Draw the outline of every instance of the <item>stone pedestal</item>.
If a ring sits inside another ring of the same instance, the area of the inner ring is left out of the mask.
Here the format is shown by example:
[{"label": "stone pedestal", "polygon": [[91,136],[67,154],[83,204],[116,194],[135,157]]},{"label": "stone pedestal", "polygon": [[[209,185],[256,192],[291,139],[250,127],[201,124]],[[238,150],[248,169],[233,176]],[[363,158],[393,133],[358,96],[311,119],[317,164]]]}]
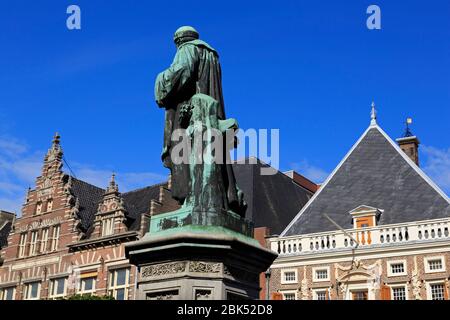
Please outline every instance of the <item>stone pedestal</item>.
[{"label": "stone pedestal", "polygon": [[131,263],[139,266],[138,285],[138,299],[177,299],[194,300],[211,299],[218,300],[241,299],[259,299],[259,274],[269,267],[277,255],[271,251],[262,247],[255,239],[222,226],[209,226],[189,224],[163,230],[153,233],[149,232],[141,240],[126,244],[126,254]]}]

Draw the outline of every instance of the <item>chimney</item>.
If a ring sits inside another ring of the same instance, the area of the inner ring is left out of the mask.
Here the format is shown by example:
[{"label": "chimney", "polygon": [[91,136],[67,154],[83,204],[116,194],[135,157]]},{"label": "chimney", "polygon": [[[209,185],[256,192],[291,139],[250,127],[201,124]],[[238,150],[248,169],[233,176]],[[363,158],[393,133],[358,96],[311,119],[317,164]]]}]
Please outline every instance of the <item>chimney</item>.
[{"label": "chimney", "polygon": [[319,186],[310,180],[293,170],[289,170],[291,171],[282,172],[289,177],[297,184],[313,193],[315,193],[319,188]]},{"label": "chimney", "polygon": [[403,137],[396,139],[396,141],[404,153],[415,163],[419,166],[419,159],[418,150],[420,142],[418,138],[414,135],[412,133],[410,130],[409,125],[413,123],[411,118],[407,118],[406,123],[406,128]]}]

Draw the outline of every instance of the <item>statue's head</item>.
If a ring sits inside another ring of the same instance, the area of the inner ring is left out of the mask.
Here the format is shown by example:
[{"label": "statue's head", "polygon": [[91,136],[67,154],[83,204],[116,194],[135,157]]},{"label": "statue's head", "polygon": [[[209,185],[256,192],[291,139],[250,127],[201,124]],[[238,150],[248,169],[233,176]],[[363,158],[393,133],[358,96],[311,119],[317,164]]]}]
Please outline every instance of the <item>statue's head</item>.
[{"label": "statue's head", "polygon": [[199,34],[193,27],[189,26],[183,26],[179,28],[175,31],[174,37],[174,41],[177,47],[183,43],[197,39],[199,39]]}]

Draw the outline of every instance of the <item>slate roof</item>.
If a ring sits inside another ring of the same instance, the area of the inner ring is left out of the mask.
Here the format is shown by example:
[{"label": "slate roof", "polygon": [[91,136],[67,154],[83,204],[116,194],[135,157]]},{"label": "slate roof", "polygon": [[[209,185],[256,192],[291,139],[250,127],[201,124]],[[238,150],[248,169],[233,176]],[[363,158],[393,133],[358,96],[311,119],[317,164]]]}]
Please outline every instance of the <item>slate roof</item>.
[{"label": "slate roof", "polygon": [[269,166],[256,159],[257,164],[242,163],[233,164],[237,185],[244,193],[244,199],[248,205],[246,213],[246,219],[253,221],[255,227],[269,227],[272,234],[279,234],[288,224],[298,212],[308,201],[312,196],[312,192],[305,189],[300,186],[282,172],[277,171],[275,175],[260,175],[260,169]]},{"label": "slate roof", "polygon": [[[256,164],[233,164],[237,183],[244,193],[244,198],[248,205],[246,218],[252,221],[256,227],[269,227],[272,234],[279,234],[292,219],[301,207],[305,205],[312,196],[312,192],[300,186],[289,177],[277,170],[276,175],[266,176],[260,175],[260,169],[267,166],[258,160]],[[79,210],[78,215],[81,220],[81,227],[88,238],[91,231],[98,205],[102,198],[105,190],[78,179],[72,177],[72,193],[79,201]],[[139,230],[142,215],[150,211],[151,199],[158,200],[160,186],[167,186],[167,182],[127,192],[121,194],[129,221],[129,231]]]},{"label": "slate roof", "polygon": [[15,215],[12,213],[0,210],[0,248],[1,248],[7,245],[7,239],[10,231],[12,227],[12,223],[14,219]]},{"label": "slate roof", "polygon": [[450,217],[450,200],[404,153],[387,135],[377,124],[370,126],[327,180],[309,202],[283,232],[281,236],[288,236],[337,230],[322,214],[326,214],[343,228],[353,228],[352,221],[349,211],[361,205],[371,206],[384,210],[377,224],[382,225]]},{"label": "slate roof", "polygon": [[93,223],[98,207],[98,205],[105,191],[105,190],[78,179],[72,177],[72,187],[71,191],[74,196],[78,199],[79,203],[79,209],[78,216],[81,221],[81,227],[84,232],[88,230]]},{"label": "slate roof", "polygon": [[8,242],[7,243],[9,233],[12,227],[12,222],[8,222],[0,226],[0,249],[6,246]]},{"label": "slate roof", "polygon": [[160,186],[167,186],[167,182],[158,184],[135,190],[121,194],[124,200],[125,207],[128,213],[128,217],[133,221],[129,227],[129,229],[134,231],[139,230],[142,214],[150,212],[150,205],[152,199],[158,200],[159,196],[159,192]]}]

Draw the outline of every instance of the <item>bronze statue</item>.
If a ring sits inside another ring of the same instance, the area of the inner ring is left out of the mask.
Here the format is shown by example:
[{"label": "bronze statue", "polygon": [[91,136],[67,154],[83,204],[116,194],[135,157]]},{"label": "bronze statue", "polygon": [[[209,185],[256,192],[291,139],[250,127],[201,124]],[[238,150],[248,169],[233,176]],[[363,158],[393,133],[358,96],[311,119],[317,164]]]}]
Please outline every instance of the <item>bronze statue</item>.
[{"label": "bronze statue", "polygon": [[[196,131],[213,130],[220,131],[223,137],[228,130],[237,130],[237,122],[233,119],[226,119],[225,115],[221,81],[221,69],[217,51],[204,41],[200,40],[198,32],[192,27],[186,26],[180,28],[175,32],[174,41],[177,47],[177,52],[173,62],[169,68],[158,75],[155,85],[155,96],[157,104],[165,109],[165,119],[164,140],[162,159],[164,166],[170,169],[172,177],[172,197],[182,205],[191,207],[195,210],[208,211],[232,211],[242,216],[245,215],[246,205],[243,200],[243,194],[236,185],[234,173],[229,158],[229,145],[224,145],[222,157],[217,163],[209,164],[198,164],[193,160],[205,148],[198,148],[192,144],[192,154],[188,155],[189,161],[182,163],[176,163],[172,157],[172,152],[175,146],[180,141],[173,141],[172,133],[178,129],[186,129],[190,136]],[[211,145],[211,141],[205,141],[202,146],[207,148]],[[199,129],[196,123],[201,124]]]}]

